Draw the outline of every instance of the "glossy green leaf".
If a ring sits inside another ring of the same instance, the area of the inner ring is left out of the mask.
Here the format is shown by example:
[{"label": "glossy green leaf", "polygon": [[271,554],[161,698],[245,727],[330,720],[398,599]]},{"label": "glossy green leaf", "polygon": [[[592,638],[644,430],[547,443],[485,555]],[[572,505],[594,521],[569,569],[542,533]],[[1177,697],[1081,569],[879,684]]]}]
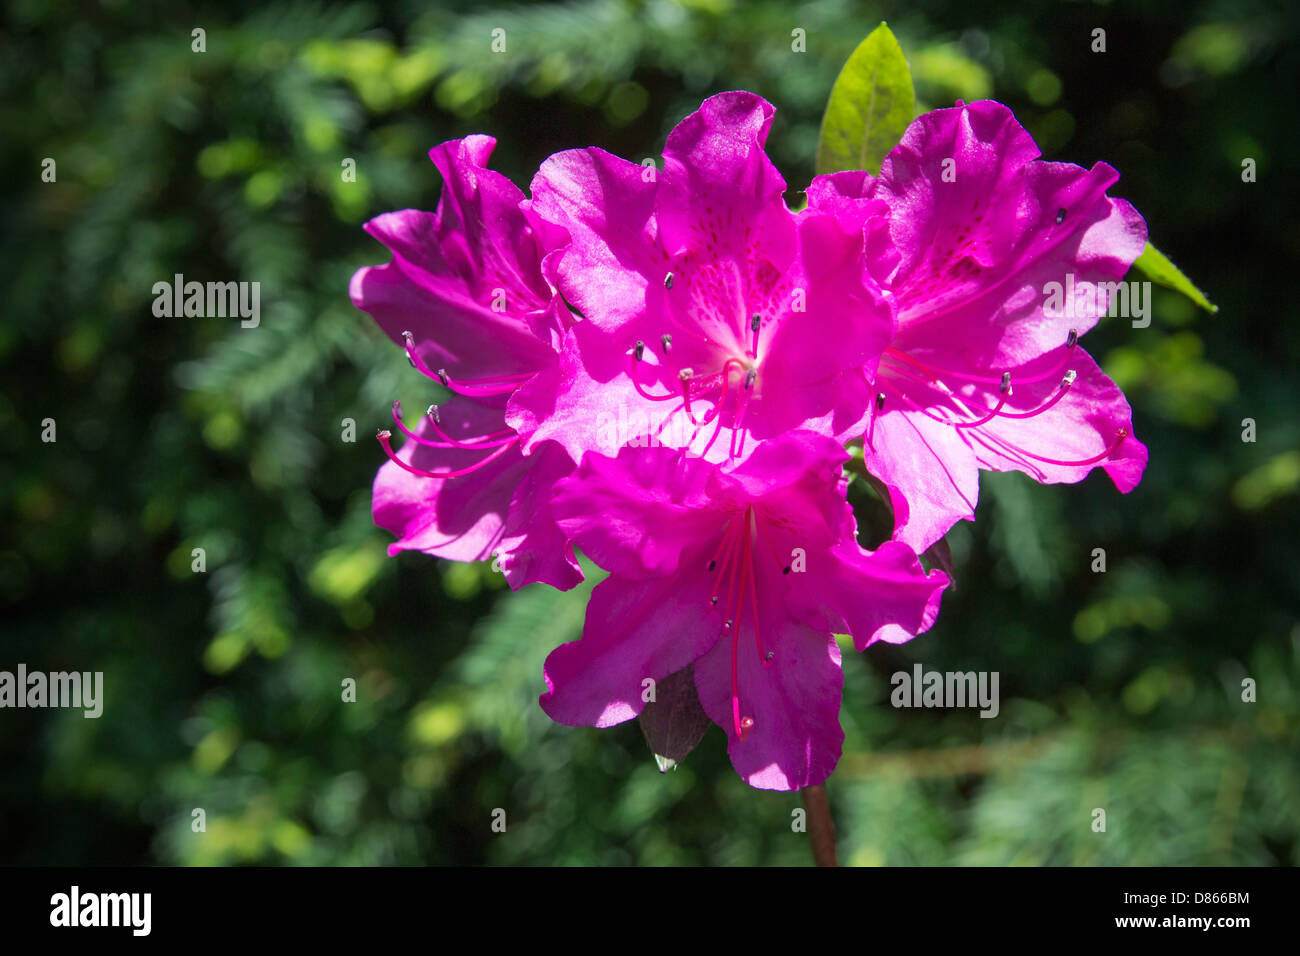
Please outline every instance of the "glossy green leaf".
[{"label": "glossy green leaf", "polygon": [[821,127],[816,164],[818,174],[861,169],[876,174],[885,155],[895,146],[914,117],[915,99],[910,71],[899,44],[886,24],[882,22],[852,53],[833,86]]}]

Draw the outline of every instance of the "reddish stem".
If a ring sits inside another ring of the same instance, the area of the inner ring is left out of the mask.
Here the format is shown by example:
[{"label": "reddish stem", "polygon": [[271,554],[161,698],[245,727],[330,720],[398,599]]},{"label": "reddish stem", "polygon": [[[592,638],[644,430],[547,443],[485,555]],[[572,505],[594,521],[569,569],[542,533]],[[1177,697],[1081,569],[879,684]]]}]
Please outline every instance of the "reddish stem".
[{"label": "reddish stem", "polygon": [[807,815],[808,830],[815,865],[835,867],[837,863],[834,830],[829,804],[824,785],[818,785],[804,788],[801,792]]}]

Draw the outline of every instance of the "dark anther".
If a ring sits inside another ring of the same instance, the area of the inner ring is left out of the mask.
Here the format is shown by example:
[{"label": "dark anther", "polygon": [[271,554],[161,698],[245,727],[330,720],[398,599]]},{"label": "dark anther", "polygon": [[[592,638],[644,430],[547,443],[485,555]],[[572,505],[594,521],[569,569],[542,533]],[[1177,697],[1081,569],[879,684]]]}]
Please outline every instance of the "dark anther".
[{"label": "dark anther", "polygon": [[637,361],[642,361],[645,346],[643,340],[638,340],[635,345],[633,354]]}]

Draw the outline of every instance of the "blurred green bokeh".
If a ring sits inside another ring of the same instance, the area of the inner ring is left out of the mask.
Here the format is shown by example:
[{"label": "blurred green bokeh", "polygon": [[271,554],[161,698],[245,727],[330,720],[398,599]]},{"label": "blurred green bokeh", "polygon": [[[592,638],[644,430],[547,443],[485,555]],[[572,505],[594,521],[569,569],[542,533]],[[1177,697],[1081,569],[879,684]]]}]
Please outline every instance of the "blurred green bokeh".
[{"label": "blurred green bokeh", "polygon": [[[1297,864],[1300,860],[1299,331],[1289,310],[1300,251],[1294,82],[1300,74],[1299,7],[1278,2],[1098,4],[1027,0],[996,16],[980,4],[594,0],[485,9],[480,3],[162,5],[14,0],[0,34],[4,189],[0,508],[0,669],[103,670],[108,696],[100,720],[65,711],[0,711],[0,861],[9,863],[354,864],[805,864],[810,851],[789,825],[798,795],[753,792],[731,772],[718,730],[674,772],[660,776],[634,723],[604,731],[553,726],[536,705],[546,651],[579,634],[589,584],[565,595],[537,586],[509,595],[491,569],[408,554],[390,559],[369,515],[369,484],[383,456],[370,438],[395,398],[422,409],[430,389],[345,295],[352,271],[387,257],[359,226],[390,208],[433,208],[440,188],[426,150],[449,137],[484,131],[500,139],[494,163],[522,185],[551,151],[594,144],[636,160],[657,155],[667,130],[707,94],[750,88],[778,105],[770,150],[795,192],[809,181],[822,107],[840,65],[871,27],[886,18],[908,53],[924,108],[992,95],[1012,106],[1051,160],[1113,163],[1157,244],[1222,307],[1214,317],[1159,289],[1149,329],[1107,319],[1085,341],[1128,393],[1152,462],[1139,489],[1121,497],[1099,473],[1080,486],[1041,487],[1016,474],[984,477],[978,523],[951,534],[959,582],[934,630],[912,644],[845,656],[845,757],[829,785],[844,861],[859,864]],[[999,671],[1002,715],[891,709],[889,675],[920,660],[928,669]],[[154,317],[151,286],[174,276],[262,283],[262,322]],[[1091,832],[1092,807],[1108,810],[1107,834]],[[1242,678],[1257,681],[1257,703],[1241,702]],[[1095,547],[1106,548],[1107,573],[1091,572]],[[1242,183],[1242,159],[1256,160],[1258,181]],[[1090,51],[1096,27],[1107,30],[1107,53]],[[44,158],[57,161],[57,182],[41,182]],[[57,422],[57,443],[40,441],[45,418]],[[192,29],[205,29],[206,53],[192,52]],[[506,810],[507,832],[492,832],[493,809]],[[794,29],[805,30],[807,53],[791,52]],[[344,680],[356,681],[356,703],[341,702]]]}]

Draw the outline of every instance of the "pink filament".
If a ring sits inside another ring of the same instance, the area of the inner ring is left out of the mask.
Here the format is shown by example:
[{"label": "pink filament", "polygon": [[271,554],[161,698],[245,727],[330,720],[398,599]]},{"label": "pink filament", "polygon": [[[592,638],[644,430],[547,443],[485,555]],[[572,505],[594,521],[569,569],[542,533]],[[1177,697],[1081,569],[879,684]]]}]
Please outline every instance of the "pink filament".
[{"label": "pink filament", "polygon": [[752,717],[742,716],[739,685],[739,649],[742,615],[747,599],[753,622],[756,652],[763,667],[770,667],[772,655],[764,647],[757,594],[758,587],[755,548],[759,537],[766,541],[779,567],[780,562],[774,547],[764,534],[754,506],[750,504],[745,510],[728,518],[726,528],[708,566],[709,570],[718,574],[709,599],[711,607],[717,606],[720,589],[727,595],[722,609],[729,614],[722,627],[730,632],[732,644],[731,654],[732,705],[733,727],[738,739],[743,740],[755,723]]},{"label": "pink filament", "polygon": [[403,331],[404,347],[411,364],[420,372],[428,378],[438,381],[453,392],[469,397],[483,397],[511,393],[531,377],[533,373],[520,373],[486,378],[473,382],[464,382],[452,379],[443,371],[435,372],[429,368],[419,356],[416,350],[412,333]]},{"label": "pink filament", "polygon": [[[1010,385],[1006,392],[1001,395],[995,407],[978,419],[967,421],[960,421],[935,415],[903,394],[897,387],[891,385],[887,380],[881,379],[880,385],[888,389],[916,410],[937,422],[956,428],[974,428],[988,423],[996,418],[1017,419],[1022,420],[1036,417],[1048,411],[1063,399],[1073,384],[1075,377],[1072,371],[1062,381],[1054,394],[1037,407],[1024,412],[1011,412],[1003,411],[1007,399],[1011,394]],[[955,393],[946,390],[945,397],[951,398]],[[921,380],[904,375],[914,381]],[[934,380],[934,384],[943,384],[937,380]],[[871,423],[874,427],[874,411]]]},{"label": "pink filament", "polygon": [[430,414],[429,418],[431,426],[445,441],[437,441],[425,438],[411,431],[401,420],[400,401],[394,401],[392,409],[392,417],[397,427],[406,438],[426,447],[441,448],[486,449],[510,443],[517,439],[513,430],[509,429],[483,436],[473,442],[462,442],[452,438],[444,433]]},{"label": "pink filament", "polygon": [[[934,381],[938,382],[942,378],[963,379],[970,382],[988,384],[1001,384],[1001,377],[992,377],[936,368],[921,362],[905,352],[892,348],[886,348],[884,355],[888,357],[907,362],[923,372]],[[1063,355],[1055,367],[1044,372],[1031,376],[1016,379],[1020,384],[1030,384],[1055,377],[1069,361],[1078,338],[1073,336],[1067,345]]]},{"label": "pink filament", "polygon": [[1034,454],[1023,449],[1004,439],[999,439],[1000,443],[1004,444],[1009,448],[1031,459],[1048,464],[1067,467],[1093,464],[1110,458],[1128,436],[1128,428],[1122,427],[1117,430],[1115,439],[1107,449],[1100,453],[1087,459],[1072,461],[1054,459]]},{"label": "pink filament", "polygon": [[640,384],[637,369],[642,362],[632,354],[628,354],[632,363],[632,367],[630,377],[636,391],[644,398],[651,401],[671,401],[676,399],[680,396],[671,393],[664,395],[655,395],[651,394]]},{"label": "pink filament", "polygon": [[392,449],[390,443],[391,433],[385,429],[378,433],[377,438],[388,458],[404,470],[417,476],[436,479],[449,479],[463,476],[479,470],[506,453],[517,443],[517,439],[512,439],[507,443],[473,465],[458,470],[447,472],[430,472],[415,467],[398,458]]},{"label": "pink filament", "polygon": [[[743,740],[748,727],[743,725],[740,713],[738,678],[738,650],[740,627],[739,614],[744,601],[746,587],[748,582],[751,553],[750,548],[750,516],[747,512],[743,519],[745,523],[743,553],[744,573],[741,577],[740,589],[737,597],[735,610],[732,615],[732,654],[731,659],[732,681],[732,704],[734,728],[738,739]],[[748,725],[752,726],[752,718]]]},{"label": "pink filament", "polygon": [[[1023,412],[1008,412],[1003,410],[1007,399],[1011,393],[1009,373],[997,378],[934,369],[897,350],[888,349],[886,355],[906,362],[923,372],[929,381],[923,381],[905,369],[895,368],[888,370],[888,374],[939,389],[961,411],[966,411],[956,394],[937,375],[948,375],[974,383],[996,383],[1006,386],[995,407],[986,411],[978,418],[964,421],[937,415],[910,398],[883,376],[877,376],[880,386],[889,390],[907,406],[936,422],[958,429],[976,429],[999,418],[1021,420],[1033,418],[1043,414],[1060,402],[1072,388],[1077,375],[1072,369],[1064,376],[1055,392],[1037,407]],[[1116,438],[1106,450],[1094,456],[1079,460],[1063,460],[1046,457],[1026,450],[997,434],[985,433],[981,436],[1005,450],[1037,462],[1065,467],[1076,467],[1094,464],[1110,458],[1128,436],[1128,429],[1122,426],[1117,432]],[[1016,381],[1021,384],[1041,381],[1057,373],[1068,359],[1077,341],[1077,335],[1072,331],[1066,345],[1064,359],[1055,369]],[[875,415],[873,411],[866,443],[871,444]]]}]

